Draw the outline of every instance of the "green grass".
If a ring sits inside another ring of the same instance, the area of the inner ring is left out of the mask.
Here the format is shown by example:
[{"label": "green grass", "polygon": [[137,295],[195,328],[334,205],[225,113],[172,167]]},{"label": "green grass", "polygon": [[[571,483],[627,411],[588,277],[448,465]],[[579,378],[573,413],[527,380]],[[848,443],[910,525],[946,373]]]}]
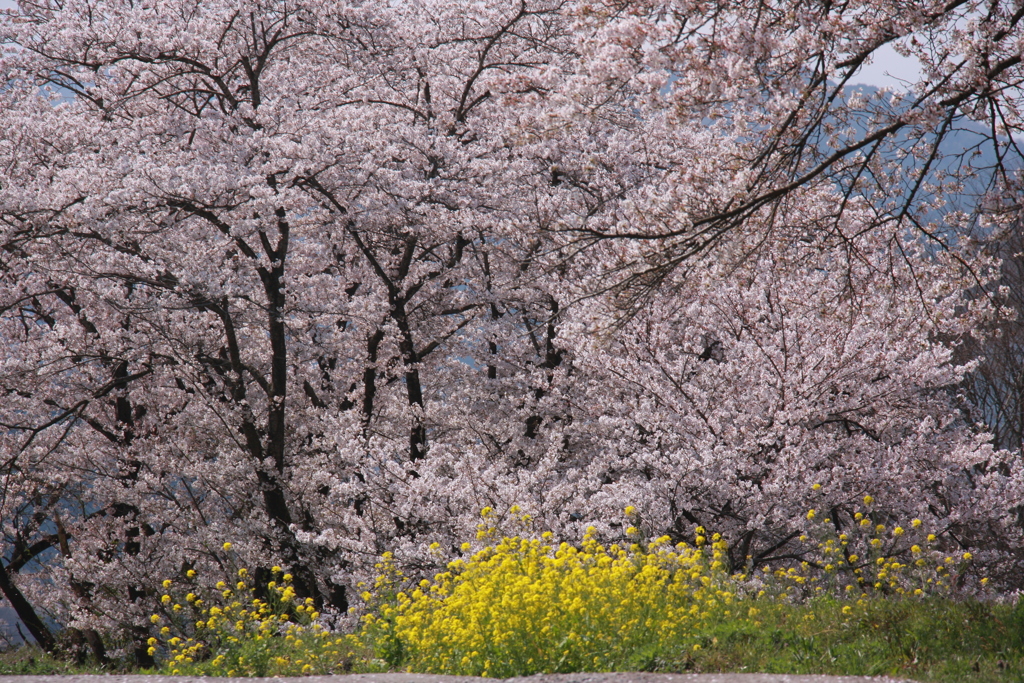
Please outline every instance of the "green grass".
[{"label": "green grass", "polygon": [[0,652],[0,675],[72,675],[110,673],[93,664],[87,663],[80,664],[73,661],[57,658],[47,653],[35,646],[24,645]]},{"label": "green grass", "polygon": [[704,648],[680,657],[649,658],[647,671],[727,672],[731,671],[799,674],[886,675],[935,682],[995,682],[1024,681],[1024,602],[1016,607],[969,602],[875,599],[849,616],[841,613],[841,604],[831,600],[819,600],[803,606],[777,606],[764,609],[759,628],[750,624],[724,623],[704,634]]},{"label": "green grass", "polygon": [[[965,601],[872,599],[849,615],[842,612],[843,603],[824,598],[805,605],[762,605],[758,626],[748,621],[724,621],[700,633],[700,650],[635,651],[625,669],[661,672],[748,672],[851,675],[885,675],[938,683],[974,682],[981,683],[1024,682],[1024,603],[1014,606]],[[22,647],[0,653],[0,675],[38,675],[104,673],[100,668],[90,664],[81,665],[51,657],[34,647]],[[367,662],[352,662],[354,671],[378,669]]]}]

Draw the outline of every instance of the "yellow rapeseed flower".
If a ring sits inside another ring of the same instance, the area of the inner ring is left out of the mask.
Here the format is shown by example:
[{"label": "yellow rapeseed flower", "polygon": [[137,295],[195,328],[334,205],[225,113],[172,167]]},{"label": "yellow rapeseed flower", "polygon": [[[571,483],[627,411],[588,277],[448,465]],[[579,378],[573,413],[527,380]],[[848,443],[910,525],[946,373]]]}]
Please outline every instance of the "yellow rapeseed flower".
[{"label": "yellow rapeseed flower", "polygon": [[[660,538],[645,547],[635,542],[628,550],[617,545],[605,546],[594,540],[595,529],[589,529],[581,545],[541,545],[544,539],[507,538],[478,552],[465,562],[451,563],[449,572],[437,575],[434,582],[397,594],[394,603],[380,607],[380,620],[371,615],[364,619],[364,637],[390,622],[393,638],[399,638],[416,670],[477,675],[508,676],[514,673],[508,660],[507,643],[537,644],[530,652],[536,669],[555,668],[562,658],[580,662],[587,648],[600,647],[602,663],[614,661],[615,653],[642,643],[675,642],[692,627],[712,619],[730,618],[737,593],[721,559],[729,545],[715,534],[710,558],[706,552],[683,544],[671,546],[669,537]],[[566,645],[553,662],[540,651],[556,632]],[[579,621],[589,614],[601,616],[584,629]],[[588,646],[581,633],[587,632]]]}]

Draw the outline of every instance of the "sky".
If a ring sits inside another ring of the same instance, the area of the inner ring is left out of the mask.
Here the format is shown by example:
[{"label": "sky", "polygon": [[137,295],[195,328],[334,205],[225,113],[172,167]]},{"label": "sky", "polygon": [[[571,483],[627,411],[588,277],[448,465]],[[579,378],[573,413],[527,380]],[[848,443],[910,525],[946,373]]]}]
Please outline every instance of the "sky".
[{"label": "sky", "polygon": [[850,81],[854,84],[863,84],[881,87],[887,87],[894,90],[906,90],[908,85],[918,79],[921,73],[920,63],[916,59],[901,56],[895,52],[891,46],[886,45],[875,54],[871,63],[862,67]]}]

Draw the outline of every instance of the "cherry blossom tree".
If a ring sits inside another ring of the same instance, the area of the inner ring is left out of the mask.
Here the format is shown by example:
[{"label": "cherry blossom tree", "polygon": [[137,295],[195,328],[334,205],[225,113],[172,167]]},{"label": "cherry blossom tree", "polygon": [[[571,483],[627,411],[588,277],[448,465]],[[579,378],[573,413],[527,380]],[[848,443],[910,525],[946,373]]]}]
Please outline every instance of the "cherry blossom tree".
[{"label": "cherry blossom tree", "polygon": [[[582,12],[593,39],[587,51],[590,76],[607,87],[631,90],[638,105],[694,127],[716,125],[738,144],[721,160],[733,179],[728,192],[685,217],[630,225],[573,226],[580,240],[619,239],[660,240],[664,249],[633,282],[638,301],[672,269],[789,194],[819,183],[836,189],[844,199],[833,213],[838,222],[853,198],[869,198],[874,216],[860,216],[873,226],[897,220],[944,249],[968,223],[972,205],[1000,195],[999,211],[1014,217],[1018,211],[1021,125],[1020,88],[1024,74],[1020,45],[1022,12],[1018,4],[1001,0],[806,2],[688,1],[654,0],[636,3],[586,3]],[[920,65],[920,75],[903,90],[878,92],[856,87],[862,67],[876,58],[884,46]]]},{"label": "cherry blossom tree", "polygon": [[[104,633],[129,636],[141,663],[161,581],[196,568],[211,583],[234,561],[263,581],[274,563],[290,567],[298,592],[326,610],[344,611],[353,585],[389,549],[414,573],[436,565],[429,542],[451,548],[474,534],[484,505],[570,536],[592,522],[613,537],[622,506],[637,505],[648,533],[684,536],[699,522],[727,531],[739,555],[770,561],[784,552],[792,518],[823,499],[838,510],[871,491],[891,513],[927,516],[992,563],[1012,562],[1018,536],[1009,511],[1022,494],[1019,464],[959,417],[954,389],[965,371],[950,350],[994,308],[964,293],[995,275],[997,264],[964,240],[928,246],[913,233],[918,194],[899,195],[913,211],[872,201],[851,173],[906,180],[839,122],[830,157],[814,134],[837,109],[834,98],[812,107],[802,87],[827,87],[845,49],[870,50],[977,10],[957,3],[876,36],[857,7],[835,18],[834,37],[817,44],[800,11],[772,11],[764,32],[745,3],[607,5],[566,1],[357,3],[293,0],[137,2],[76,0],[59,4],[24,2],[0,24],[6,87],[0,92],[0,400],[4,595],[47,640],[46,616],[70,627],[102,659]],[[901,124],[874,141],[925,124],[922,103],[891,107]],[[806,80],[818,53],[829,68]],[[877,2],[870,17],[900,9]]]},{"label": "cherry blossom tree", "polygon": [[[957,351],[962,358],[979,358],[978,368],[966,379],[965,386],[973,419],[988,425],[996,445],[1009,450],[1020,450],[1024,441],[1024,359],[1021,345],[1024,338],[1024,323],[1018,315],[991,321],[983,335],[979,335]],[[999,276],[988,290],[977,295],[998,297],[1012,312],[1019,312],[1024,306],[1024,239],[1018,222],[1012,225],[992,245],[1001,261]]]},{"label": "cherry blossom tree", "polygon": [[991,550],[989,558],[1014,549],[1019,533],[1006,507],[1021,498],[1019,454],[994,450],[986,437],[961,418],[958,384],[972,367],[952,362],[957,343],[941,344],[936,339],[969,340],[971,329],[995,313],[968,296],[973,271],[985,266],[979,254],[966,269],[954,258],[929,256],[898,232],[864,231],[851,210],[837,232],[822,231],[839,196],[801,196],[787,223],[773,228],[768,242],[757,227],[707,258],[692,262],[621,328],[609,330],[616,300],[591,302],[564,331],[576,340],[582,362],[596,370],[586,383],[594,392],[591,432],[599,438],[601,454],[591,462],[589,473],[600,481],[592,495],[610,511],[639,499],[651,531],[685,539],[695,524],[731,532],[733,564],[762,563],[795,551],[788,543],[802,532],[794,520],[810,509],[826,510],[838,526],[849,524],[865,493],[871,495],[893,520],[925,519],[952,532],[958,543]]},{"label": "cherry blossom tree", "polygon": [[[415,536],[423,523],[394,487],[417,477],[427,453],[429,410],[476,369],[458,358],[482,354],[496,377],[497,337],[480,350],[460,342],[463,331],[528,325],[543,349],[501,350],[504,363],[548,365],[554,326],[546,322],[556,302],[516,283],[530,267],[528,253],[510,263],[508,252],[540,246],[511,243],[494,225],[542,221],[536,202],[551,192],[550,162],[514,145],[525,134],[513,101],[536,89],[520,74],[554,70],[560,49],[569,50],[569,24],[556,3],[517,8],[483,7],[472,17],[454,5],[399,8],[318,4],[308,4],[150,6],[83,3],[61,9],[27,5],[6,24],[4,154],[4,320],[12,351],[3,368],[11,511],[37,492],[21,479],[52,471],[60,485],[78,490],[77,508],[64,516],[71,548],[53,564],[69,585],[88,575],[87,596],[37,595],[62,621],[79,620],[105,630],[143,621],[155,576],[176,574],[187,564],[218,562],[221,543],[231,537],[245,561],[263,568],[265,557],[292,567],[300,593],[344,609],[347,555],[325,556],[298,536],[325,530],[319,515],[339,505],[363,520],[350,536],[363,560],[383,551],[390,535]],[[337,492],[356,485],[357,493],[339,500]]]}]

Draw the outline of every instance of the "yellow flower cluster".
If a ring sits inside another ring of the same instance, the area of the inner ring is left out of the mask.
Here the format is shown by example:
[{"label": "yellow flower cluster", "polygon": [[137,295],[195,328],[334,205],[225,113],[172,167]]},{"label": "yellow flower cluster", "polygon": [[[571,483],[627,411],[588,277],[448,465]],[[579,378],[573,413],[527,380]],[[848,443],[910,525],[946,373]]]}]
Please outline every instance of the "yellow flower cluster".
[{"label": "yellow flower cluster", "polygon": [[948,550],[949,542],[928,531],[920,519],[912,519],[907,528],[875,515],[872,506],[874,498],[867,494],[863,498],[864,508],[854,510],[838,524],[827,516],[823,518],[813,509],[806,514],[807,532],[798,538],[804,549],[796,551],[804,560],[797,565],[773,570],[764,567],[765,572],[776,579],[766,590],[770,597],[805,597],[816,594],[844,594],[847,599],[865,597],[873,593],[885,595],[892,594],[918,597],[944,595],[958,588],[984,588],[989,583],[986,578],[973,576],[972,553]]},{"label": "yellow flower cluster", "polygon": [[595,540],[591,528],[579,547],[564,543],[549,546],[544,539],[506,537],[466,558],[449,563],[449,570],[396,595],[394,601],[365,617],[361,639],[376,644],[379,654],[391,663],[421,672],[507,677],[537,672],[608,671],[630,666],[629,655],[647,649],[690,651],[701,647],[695,634],[717,619],[751,619],[758,611],[738,608],[737,581],[725,571],[725,541],[716,534],[704,548],[680,544],[672,547],[667,536],[645,546],[603,546]]},{"label": "yellow flower cluster", "polygon": [[[275,581],[270,581],[258,596],[254,586],[247,581],[250,572],[245,568],[238,569],[231,585],[219,580],[207,599],[200,597],[205,592],[196,584],[197,572],[189,569],[186,585],[176,592],[170,579],[161,584],[169,592],[160,597],[163,613],[151,615],[150,622],[159,627],[159,636],[148,639],[149,653],[162,659],[161,671],[175,675],[249,676],[284,676],[313,673],[326,674],[348,670],[351,666],[353,641],[351,637],[335,637],[316,620],[320,617],[311,598],[299,600],[291,582],[293,577],[274,566]],[[177,600],[171,593],[187,591]]]}]

